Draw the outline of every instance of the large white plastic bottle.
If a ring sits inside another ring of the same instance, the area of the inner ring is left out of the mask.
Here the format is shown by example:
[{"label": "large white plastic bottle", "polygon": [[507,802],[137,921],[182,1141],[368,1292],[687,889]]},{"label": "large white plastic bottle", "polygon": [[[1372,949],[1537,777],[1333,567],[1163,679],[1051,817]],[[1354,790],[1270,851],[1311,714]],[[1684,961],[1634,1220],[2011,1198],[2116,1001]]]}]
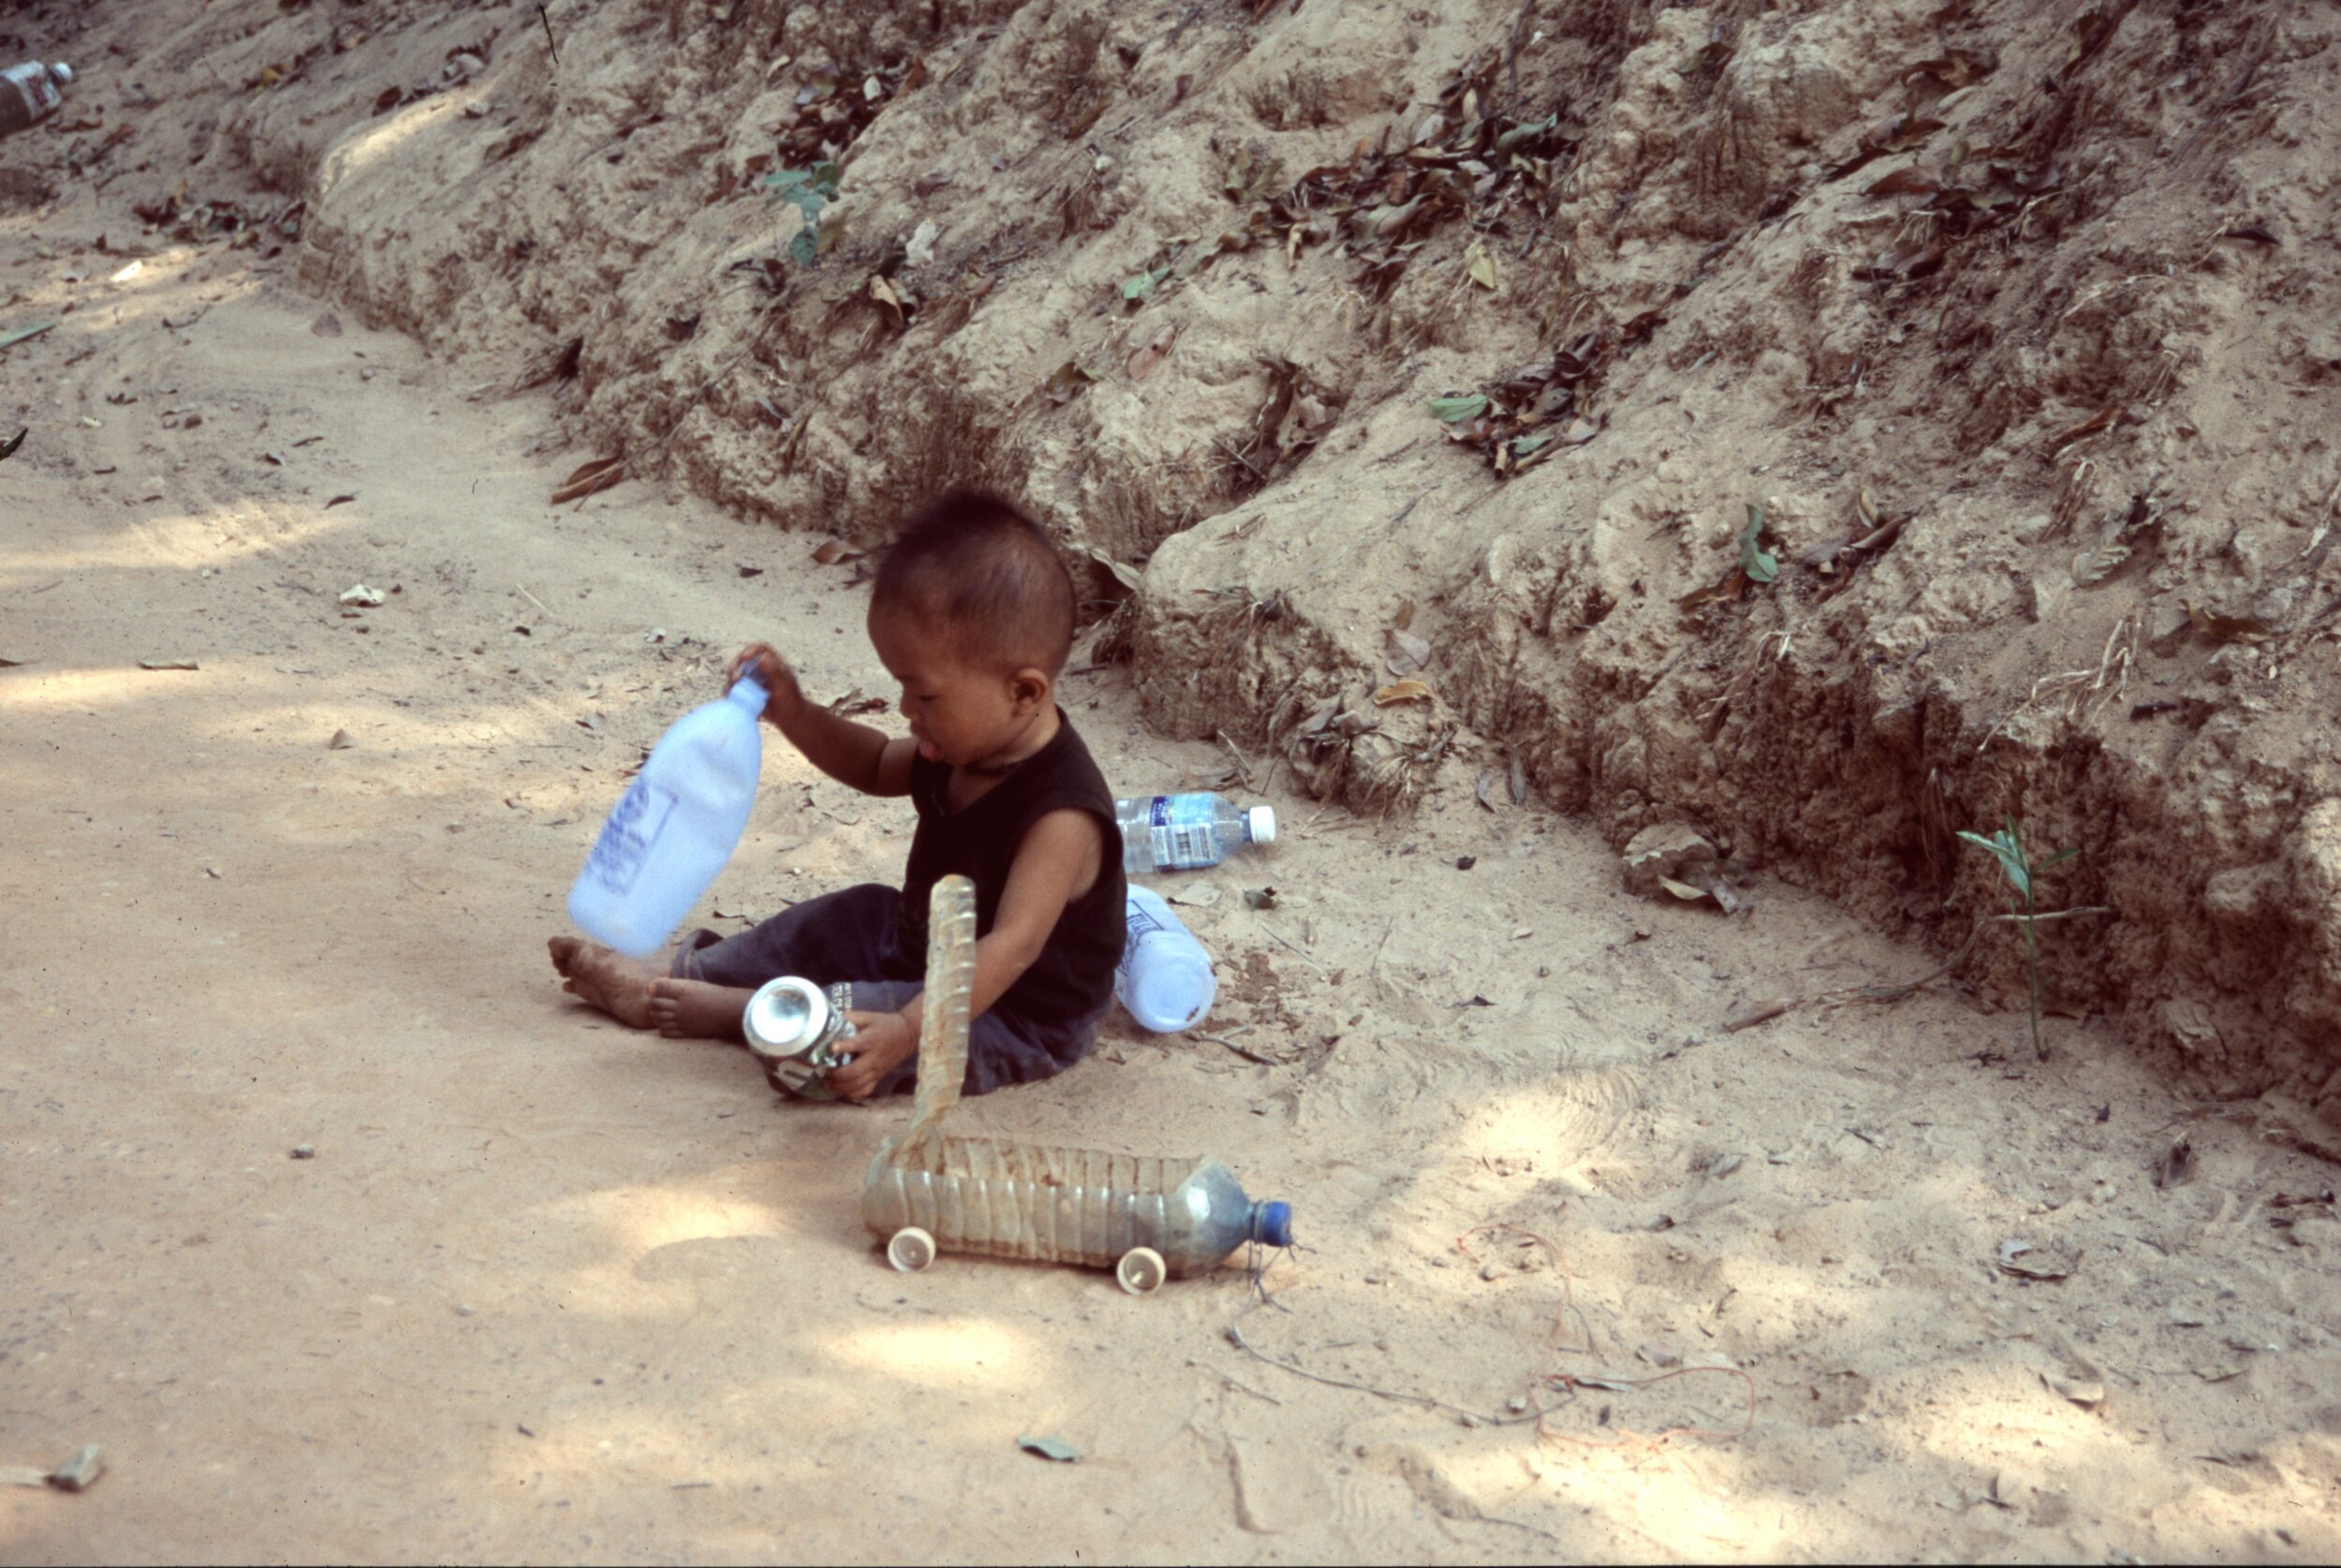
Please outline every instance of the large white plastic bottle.
[{"label": "large white plastic bottle", "polygon": [[765,688],[749,676],[733,684],[726,697],[692,711],[670,727],[606,822],[567,899],[570,916],[588,935],[628,956],[643,957],[661,946],[729,859],[744,828],[757,788],[762,749],[758,723],[769,700]]},{"label": "large white plastic bottle", "polygon": [[1215,996],[1215,976],[1207,952],[1172,912],[1165,901],[1151,889],[1132,885],[1126,892],[1127,941],[1115,978],[1116,995],[1136,1020],[1154,1033],[1175,1033],[1192,1027],[1202,1019]]}]

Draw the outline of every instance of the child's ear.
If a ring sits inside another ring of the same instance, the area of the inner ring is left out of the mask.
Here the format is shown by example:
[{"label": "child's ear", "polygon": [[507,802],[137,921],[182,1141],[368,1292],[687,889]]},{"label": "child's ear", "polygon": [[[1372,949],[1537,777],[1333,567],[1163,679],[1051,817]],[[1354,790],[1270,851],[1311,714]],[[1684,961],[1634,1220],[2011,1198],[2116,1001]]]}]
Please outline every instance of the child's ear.
[{"label": "child's ear", "polygon": [[1010,678],[1010,695],[1014,711],[1020,717],[1034,712],[1050,701],[1053,690],[1053,681],[1045,671],[1034,667],[1018,669]]}]

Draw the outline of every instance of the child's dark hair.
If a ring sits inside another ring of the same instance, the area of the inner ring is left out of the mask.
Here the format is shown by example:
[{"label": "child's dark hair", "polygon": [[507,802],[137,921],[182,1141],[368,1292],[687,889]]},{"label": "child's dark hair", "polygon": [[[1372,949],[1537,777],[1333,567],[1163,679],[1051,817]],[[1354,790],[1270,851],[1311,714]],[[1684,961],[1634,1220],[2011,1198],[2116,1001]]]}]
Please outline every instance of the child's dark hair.
[{"label": "child's dark hair", "polygon": [[1069,572],[1043,528],[1006,500],[985,491],[958,488],[935,498],[914,514],[883,555],[873,587],[872,610],[917,615],[943,625],[964,657],[1007,668],[1039,667],[1053,676],[1061,672],[1074,636],[1075,591]]}]

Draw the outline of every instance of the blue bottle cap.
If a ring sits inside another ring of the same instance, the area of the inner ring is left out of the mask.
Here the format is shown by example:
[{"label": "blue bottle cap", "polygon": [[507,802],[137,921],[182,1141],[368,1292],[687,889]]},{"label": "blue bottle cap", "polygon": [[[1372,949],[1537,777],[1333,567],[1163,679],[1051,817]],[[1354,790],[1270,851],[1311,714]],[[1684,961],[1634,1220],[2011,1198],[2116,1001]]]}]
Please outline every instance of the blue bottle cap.
[{"label": "blue bottle cap", "polygon": [[1280,1200],[1258,1204],[1254,1210],[1252,1239],[1266,1245],[1282,1248],[1291,1246],[1291,1209],[1288,1203]]}]

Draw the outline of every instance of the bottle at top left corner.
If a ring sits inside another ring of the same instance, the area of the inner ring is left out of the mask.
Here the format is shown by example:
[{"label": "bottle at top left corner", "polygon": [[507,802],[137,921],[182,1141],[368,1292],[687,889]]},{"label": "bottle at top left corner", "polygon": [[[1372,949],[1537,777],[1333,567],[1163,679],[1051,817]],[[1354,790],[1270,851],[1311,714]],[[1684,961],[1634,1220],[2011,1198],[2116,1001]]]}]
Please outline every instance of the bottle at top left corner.
[{"label": "bottle at top left corner", "polygon": [[22,130],[47,118],[62,105],[62,89],[73,81],[73,71],[62,62],[45,64],[35,59],[0,72],[0,137]]},{"label": "bottle at top left corner", "polygon": [[567,898],[570,918],[592,938],[631,957],[645,957],[663,945],[728,862],[744,831],[757,790],[762,746],[758,725],[769,699],[764,686],[749,676],[733,684],[725,697],[686,713],[666,731],[605,823]]}]

